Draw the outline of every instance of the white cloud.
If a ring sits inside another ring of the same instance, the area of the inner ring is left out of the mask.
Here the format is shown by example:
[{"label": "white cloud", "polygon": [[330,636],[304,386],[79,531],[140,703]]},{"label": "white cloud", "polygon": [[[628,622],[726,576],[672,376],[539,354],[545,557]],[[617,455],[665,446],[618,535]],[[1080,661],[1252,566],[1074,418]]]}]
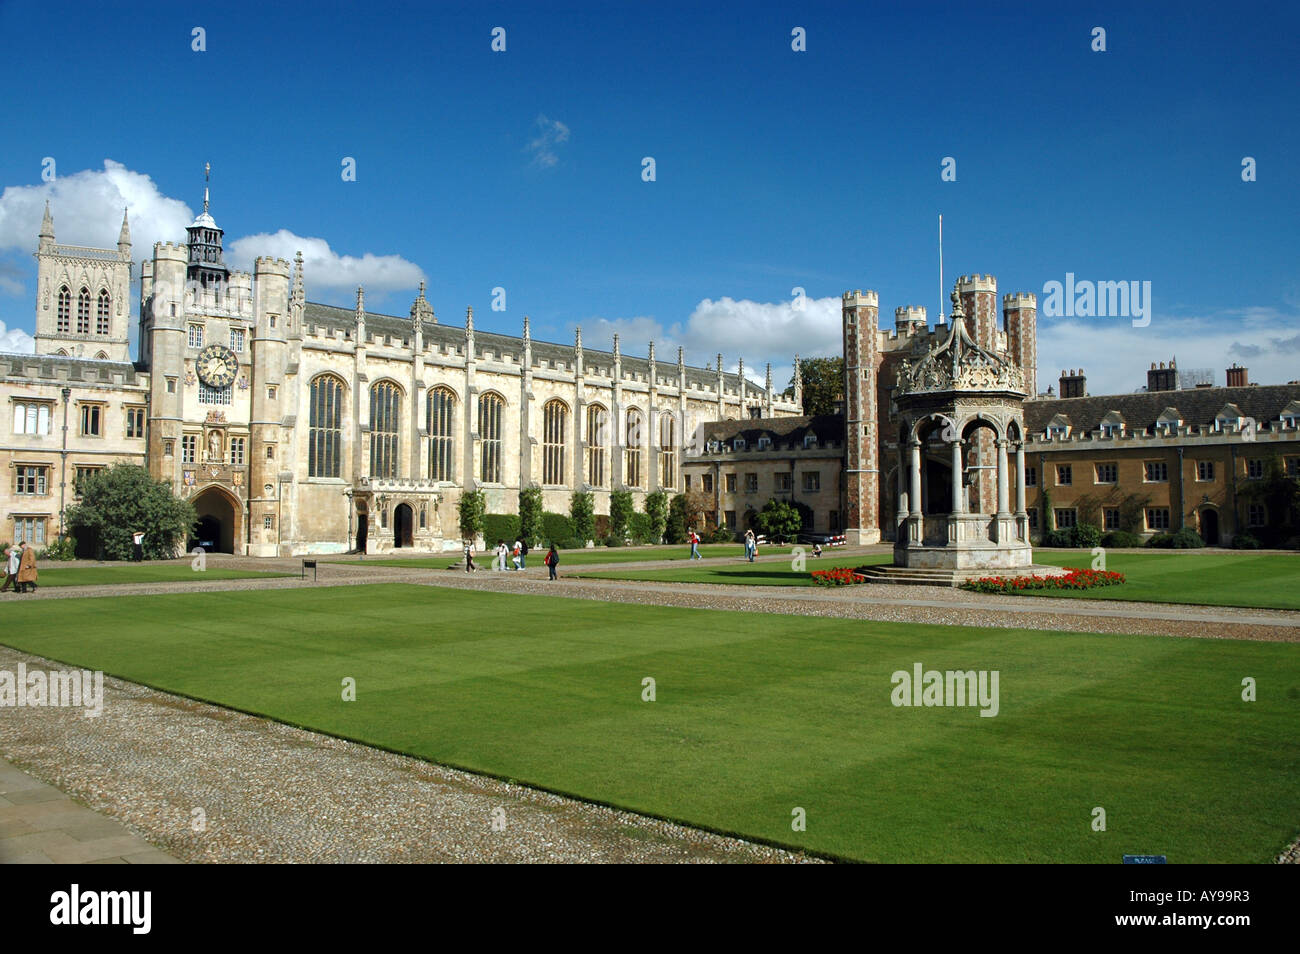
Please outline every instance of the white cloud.
[{"label": "white cloud", "polygon": [[525,150],[533,154],[533,161],[536,165],[546,168],[553,167],[558,164],[559,158],[557,150],[560,145],[568,141],[570,137],[569,127],[558,120],[552,120],[540,114],[535,122],[538,134],[529,142]]},{"label": "white cloud", "polygon": [[124,208],[128,210],[135,258],[144,257],[140,250],[150,250],[156,241],[184,241],[186,227],[193,219],[193,213],[184,202],[163,195],[149,176],[128,169],[120,163],[105,158],[103,170],[83,170],[36,185],[6,187],[0,198],[0,249],[12,249],[30,253],[35,250],[46,200],[50,202],[58,243],[108,248],[116,247]]},{"label": "white cloud", "polygon": [[34,352],[34,340],[32,336],[20,329],[9,330],[4,322],[0,322],[0,353],[25,353],[29,354]]},{"label": "white cloud", "polygon": [[[50,203],[58,243],[114,248],[118,239],[123,209],[128,209],[133,245],[133,256],[137,261],[149,256],[156,241],[183,242],[195,214],[185,202],[165,196],[150,177],[105,158],[103,170],[85,170],[57,177],[53,182],[7,187],[0,196],[0,251],[34,252],[47,198]],[[325,239],[298,236],[284,229],[271,234],[262,233],[226,240],[227,260],[233,267],[250,270],[256,256],[270,255],[291,260],[298,249],[304,252],[306,285],[324,292],[350,291],[360,284],[380,294],[397,289],[414,289],[425,274],[418,266],[400,256],[366,253],[360,256],[344,255],[332,250]],[[23,281],[34,277],[34,267],[0,262],[0,293],[21,296],[29,294]]]},{"label": "white cloud", "polygon": [[332,249],[326,239],[299,236],[288,230],[282,229],[272,234],[262,233],[241,237],[227,245],[227,261],[236,267],[251,271],[255,257],[268,255],[292,261],[297,251],[302,250],[304,259],[304,281],[310,298],[321,298],[317,291],[352,291],[359,285],[378,294],[407,288],[413,293],[425,274],[417,265],[397,255],[377,255],[366,253],[360,257],[340,254]]},{"label": "white cloud", "polygon": [[699,301],[686,321],[666,326],[652,316],[609,319],[599,317],[583,323],[585,343],[608,351],[613,333],[620,333],[620,345],[624,355],[645,356],[649,340],[655,340],[657,359],[663,363],[675,363],[677,346],[684,347],[686,364],[696,367],[713,367],[718,353],[723,355],[724,369],[733,374],[744,359],[747,379],[763,385],[766,363],[772,363],[773,387],[783,391],[792,375],[792,356],[816,357],[840,355],[842,345],[840,298],[805,299],[799,308],[792,300],[772,303],[725,297]]},{"label": "white cloud", "polygon": [[1167,362],[1176,357],[1179,369],[1212,368],[1216,385],[1226,385],[1225,369],[1234,361],[1249,368],[1252,383],[1277,384],[1296,379],[1296,352],[1300,347],[1295,331],[1296,318],[1268,308],[1252,308],[1245,311],[1181,318],[1155,316],[1149,326],[1135,329],[1127,319],[1061,319],[1038,318],[1038,388],[1056,387],[1060,369],[1085,369],[1089,394],[1125,394],[1144,387],[1151,362]]}]

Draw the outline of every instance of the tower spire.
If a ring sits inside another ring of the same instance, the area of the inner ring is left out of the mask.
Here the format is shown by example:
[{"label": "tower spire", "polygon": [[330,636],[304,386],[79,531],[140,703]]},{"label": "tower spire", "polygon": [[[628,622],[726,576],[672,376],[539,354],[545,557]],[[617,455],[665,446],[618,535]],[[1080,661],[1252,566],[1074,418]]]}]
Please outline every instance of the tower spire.
[{"label": "tower spire", "polygon": [[124,213],[118,241],[118,248],[120,252],[130,252],[131,241],[128,217],[128,211],[124,207]]},{"label": "tower spire", "polygon": [[55,239],[53,222],[48,198],[45,203],[45,207],[43,219],[39,236],[39,249],[44,252],[53,252]]},{"label": "tower spire", "polygon": [[210,170],[210,162],[205,162],[205,181],[204,198],[203,211],[206,215],[209,210],[209,192]]}]

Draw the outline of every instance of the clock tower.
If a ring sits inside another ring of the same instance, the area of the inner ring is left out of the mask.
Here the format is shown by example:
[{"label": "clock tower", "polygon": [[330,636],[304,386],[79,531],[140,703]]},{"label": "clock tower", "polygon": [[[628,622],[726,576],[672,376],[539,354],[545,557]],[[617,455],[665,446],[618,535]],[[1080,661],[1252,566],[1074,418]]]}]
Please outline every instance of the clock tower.
[{"label": "clock tower", "polygon": [[223,260],[223,233],[210,212],[209,166],[205,166],[203,210],[188,227],[186,244],[158,243],[142,268],[140,329],[141,356],[152,372],[148,464],[156,477],[170,481],[178,495],[191,500],[200,519],[191,543],[216,552],[247,553],[265,547],[264,528],[276,529],[266,512],[278,502],[278,479],[267,472],[278,464],[274,455],[278,419],[260,403],[278,391],[280,377],[260,359],[266,339],[283,336],[281,318],[288,313],[288,262],[258,259],[254,275],[229,268]]}]

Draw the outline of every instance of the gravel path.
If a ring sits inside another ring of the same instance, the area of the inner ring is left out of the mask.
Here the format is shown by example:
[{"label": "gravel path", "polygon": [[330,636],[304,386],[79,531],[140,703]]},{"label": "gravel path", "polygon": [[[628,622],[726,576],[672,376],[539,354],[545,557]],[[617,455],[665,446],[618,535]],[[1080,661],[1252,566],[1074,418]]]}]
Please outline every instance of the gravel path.
[{"label": "gravel path", "polygon": [[[554,795],[328,737],[106,677],[104,714],[89,720],[79,710],[52,708],[0,709],[0,751],[19,768],[115,820],[177,859],[192,862],[809,862],[817,859]],[[14,671],[19,661],[40,669],[60,668],[46,660],[0,646],[0,669]]]}]

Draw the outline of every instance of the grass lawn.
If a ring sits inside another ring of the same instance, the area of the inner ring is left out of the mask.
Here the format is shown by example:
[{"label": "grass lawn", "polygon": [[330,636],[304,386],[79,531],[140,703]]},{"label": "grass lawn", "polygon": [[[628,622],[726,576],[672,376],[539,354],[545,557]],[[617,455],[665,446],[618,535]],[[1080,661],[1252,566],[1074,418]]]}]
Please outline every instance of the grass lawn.
[{"label": "grass lawn", "polygon": [[[806,554],[806,569],[796,572],[789,561],[777,561],[748,563],[742,559],[727,563],[710,565],[697,563],[678,568],[580,571],[572,575],[594,578],[667,582],[790,586],[813,586],[811,571],[892,562],[892,553],[880,553],[850,557],[836,557],[833,552],[827,551],[825,556],[816,559]],[[564,575],[565,565],[562,561],[559,572]],[[764,556],[771,551],[764,549]]]},{"label": "grass lawn", "polygon": [[277,577],[289,575],[281,572],[248,571],[212,567],[200,572],[191,568],[190,559],[186,558],[173,563],[152,565],[125,563],[114,565],[79,567],[38,566],[39,575],[38,587],[51,587],[91,585],[108,585],[169,582]]},{"label": "grass lawn", "polygon": [[[1300,609],[1300,555],[1199,553],[1186,551],[1132,552],[1107,551],[1105,569],[1123,572],[1127,578],[1125,584],[1082,591],[1035,591],[1027,595],[1076,598],[1289,609]],[[1035,562],[1060,566],[1091,567],[1091,552],[1036,549]]]},{"label": "grass lawn", "polygon": [[[615,563],[633,563],[666,560],[689,561],[689,545],[676,546],[638,547],[598,547],[591,549],[560,550],[561,567]],[[355,556],[347,562],[362,562],[368,565],[442,569],[457,561],[463,566],[463,551],[448,551],[440,556],[405,559],[367,557],[364,561],[356,561]],[[743,547],[738,544],[700,545],[701,555],[707,558],[732,557],[741,560],[744,554]],[[542,562],[546,549],[534,549],[529,552],[529,566],[543,566]],[[760,549],[762,554],[790,553],[790,547],[766,546]],[[481,565],[490,566],[492,554],[475,552],[475,561]]]},{"label": "grass lawn", "polygon": [[[1300,647],[1287,644],[927,626],[671,608],[393,584],[12,603],[1,642],[55,659],[408,753],[682,821],[857,859],[899,862],[1119,862],[1124,853],[1164,853],[1171,862],[1267,862],[1300,828],[1300,769],[1294,742],[1300,730]],[[974,708],[894,708],[891,674],[919,662],[929,669],[988,669],[1000,672],[1000,714],[983,719]],[[1242,676],[1259,678],[1259,702],[1240,700]],[[1093,808],[1107,811],[1107,831],[1091,831]],[[641,701],[645,677],[656,679],[657,702]],[[356,702],[340,700],[344,678],[356,679]],[[807,811],[806,832],[791,831],[793,809]]]},{"label": "grass lawn", "polygon": [[[1300,555],[1256,554],[1210,554],[1190,552],[1108,552],[1106,568],[1126,574],[1126,584],[1083,591],[1029,591],[1022,595],[1035,596],[1291,609],[1300,609]],[[692,583],[714,583],[803,586],[813,585],[808,570],[890,563],[893,555],[885,552],[856,558],[837,558],[830,552],[818,561],[808,556],[806,571],[796,572],[785,562],[684,566],[680,568],[611,570],[577,574],[602,578]],[[1090,551],[1076,551],[1035,549],[1035,562],[1052,565],[1090,567],[1093,559]]]}]

